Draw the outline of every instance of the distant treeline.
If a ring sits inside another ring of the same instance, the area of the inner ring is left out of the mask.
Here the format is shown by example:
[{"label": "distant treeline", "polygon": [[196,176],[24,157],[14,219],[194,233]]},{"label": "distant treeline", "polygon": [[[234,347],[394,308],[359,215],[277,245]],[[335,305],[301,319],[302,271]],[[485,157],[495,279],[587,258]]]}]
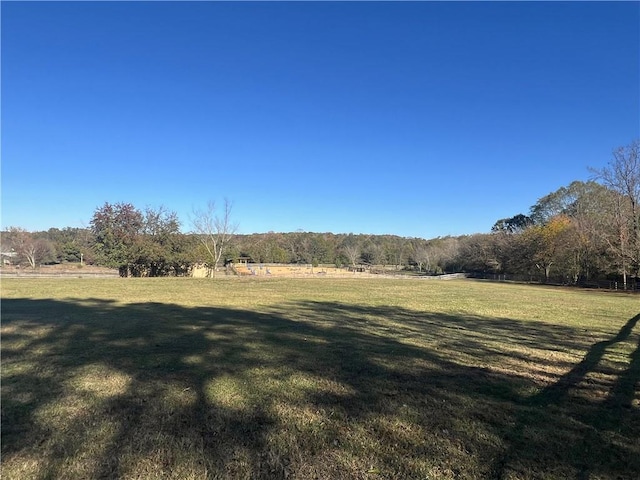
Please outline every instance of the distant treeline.
[{"label": "distant treeline", "polygon": [[230,205],[226,202],[222,215],[217,215],[213,204],[198,213],[192,223],[194,233],[181,233],[181,223],[176,214],[164,208],[141,210],[128,203],[105,204],[94,211],[89,228],[67,228],[30,233],[15,226],[2,233],[3,262],[36,268],[40,264],[75,262],[119,268],[122,275],[139,276],[187,275],[195,265],[208,265],[213,273],[228,263],[241,259],[256,263],[328,264],[339,266],[376,266],[398,270],[409,269],[430,274],[463,272],[480,275],[512,275],[533,281],[580,284],[603,280],[619,281],[622,289],[637,282],[640,271],[640,176],[639,141],[615,150],[609,166],[594,173],[595,181],[576,181],[541,198],[528,212],[497,220],[489,233],[428,239],[399,237],[394,235],[366,235],[302,232],[278,233],[274,232],[245,235],[236,234],[230,216]]}]

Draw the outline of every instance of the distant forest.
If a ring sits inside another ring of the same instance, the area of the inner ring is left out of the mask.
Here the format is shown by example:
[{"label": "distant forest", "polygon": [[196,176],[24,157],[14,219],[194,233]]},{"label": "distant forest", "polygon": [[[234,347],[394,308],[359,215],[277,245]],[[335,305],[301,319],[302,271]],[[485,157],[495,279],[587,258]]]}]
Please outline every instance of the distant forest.
[{"label": "distant forest", "polygon": [[241,259],[255,263],[279,263],[325,265],[407,271],[429,274],[464,272],[478,276],[509,276],[514,279],[581,285],[602,281],[619,282],[621,288],[636,288],[640,271],[640,142],[636,140],[627,146],[616,149],[608,166],[594,172],[594,181],[576,181],[541,198],[527,212],[497,220],[490,232],[454,237],[441,237],[430,239],[400,237],[393,235],[366,235],[301,232],[280,233],[272,232],[246,235],[236,234],[230,203],[226,201],[221,209],[213,204],[194,214],[191,233],[181,233],[181,223],[175,212],[162,207],[141,209],[129,203],[105,204],[95,209],[89,228],[52,228],[47,231],[28,232],[18,227],[10,227],[1,235],[3,264],[35,269],[44,264],[67,263],[90,264],[118,268],[123,276],[188,276],[195,265],[208,265],[212,276],[227,264]]}]

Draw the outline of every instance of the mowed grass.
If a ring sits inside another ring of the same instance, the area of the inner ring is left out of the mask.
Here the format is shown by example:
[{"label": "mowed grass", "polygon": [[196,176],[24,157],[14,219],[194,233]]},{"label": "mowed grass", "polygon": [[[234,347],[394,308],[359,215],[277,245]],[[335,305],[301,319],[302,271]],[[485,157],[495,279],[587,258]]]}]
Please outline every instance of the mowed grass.
[{"label": "mowed grass", "polygon": [[499,479],[636,479],[640,473],[640,297],[626,294],[456,280],[444,281],[373,279],[6,279],[2,281],[2,479],[172,478],[289,479]]}]

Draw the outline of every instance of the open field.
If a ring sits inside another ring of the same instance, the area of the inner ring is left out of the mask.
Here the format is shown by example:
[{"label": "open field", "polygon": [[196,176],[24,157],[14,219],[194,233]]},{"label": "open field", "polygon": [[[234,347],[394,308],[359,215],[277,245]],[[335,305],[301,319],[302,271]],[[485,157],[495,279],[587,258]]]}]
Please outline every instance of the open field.
[{"label": "open field", "polygon": [[640,470],[640,297],[632,295],[460,280],[433,283],[418,280],[310,278],[239,278],[220,280],[180,278],[132,279],[2,279],[2,479],[172,478],[406,479],[636,479]]}]

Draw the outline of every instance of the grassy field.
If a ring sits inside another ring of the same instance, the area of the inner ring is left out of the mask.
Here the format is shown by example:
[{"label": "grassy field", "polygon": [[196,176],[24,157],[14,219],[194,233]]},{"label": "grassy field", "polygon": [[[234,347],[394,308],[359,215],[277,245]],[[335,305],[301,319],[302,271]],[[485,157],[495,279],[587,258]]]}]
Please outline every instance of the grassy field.
[{"label": "grassy field", "polygon": [[3,279],[2,284],[2,479],[154,479],[158,478],[391,479],[636,479],[640,470],[640,297],[623,294],[456,280],[438,281],[375,279]]}]

